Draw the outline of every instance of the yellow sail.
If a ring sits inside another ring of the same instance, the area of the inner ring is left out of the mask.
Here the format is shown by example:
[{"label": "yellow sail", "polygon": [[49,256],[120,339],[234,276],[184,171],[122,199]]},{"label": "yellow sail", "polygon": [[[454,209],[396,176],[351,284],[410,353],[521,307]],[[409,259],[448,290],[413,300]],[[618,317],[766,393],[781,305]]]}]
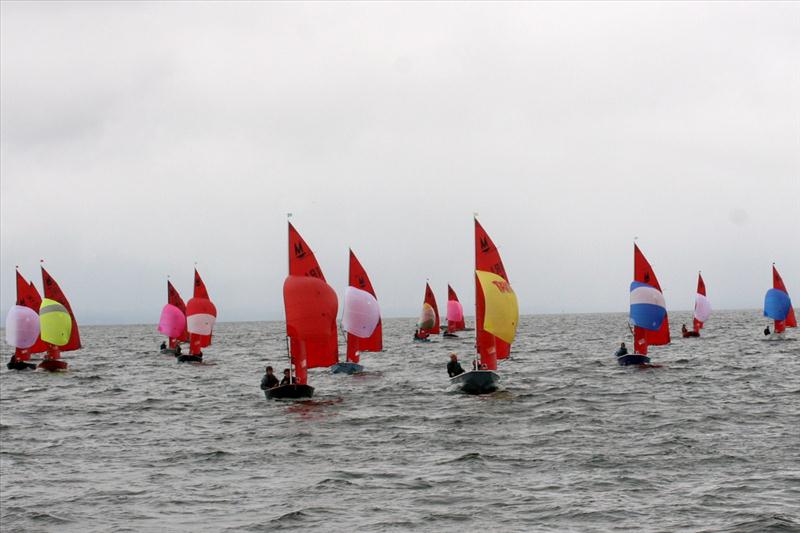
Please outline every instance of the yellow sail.
[{"label": "yellow sail", "polygon": [[39,313],[40,317],[41,333],[41,337],[43,341],[57,346],[64,346],[69,342],[72,331],[72,320],[67,310],[62,304],[50,299],[44,298],[41,304]]},{"label": "yellow sail", "polygon": [[479,280],[485,303],[485,309],[483,329],[489,333],[510,344],[514,340],[519,317],[518,302],[515,294],[509,283],[499,275],[487,271],[476,270],[476,274]]}]

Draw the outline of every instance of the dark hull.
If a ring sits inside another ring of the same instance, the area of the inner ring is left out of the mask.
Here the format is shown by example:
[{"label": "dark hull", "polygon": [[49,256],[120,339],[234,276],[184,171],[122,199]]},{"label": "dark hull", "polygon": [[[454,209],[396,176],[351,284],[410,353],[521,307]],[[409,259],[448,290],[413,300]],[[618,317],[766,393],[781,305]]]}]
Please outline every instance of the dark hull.
[{"label": "dark hull", "polygon": [[182,363],[202,363],[203,361],[202,355],[181,355],[177,357],[177,362]]},{"label": "dark hull", "polygon": [[331,373],[336,374],[340,373],[349,374],[354,374],[359,373],[364,371],[364,367],[359,364],[347,361],[345,362],[341,362],[336,364],[331,367]]},{"label": "dark hull", "polygon": [[500,376],[495,372],[488,370],[475,370],[466,372],[454,377],[450,378],[451,385],[457,385],[460,390],[468,394],[486,394],[494,392],[498,389],[498,384],[500,380]]},{"label": "dark hull", "polygon": [[624,366],[634,365],[649,364],[650,362],[650,358],[646,356],[638,354],[628,354],[617,358],[619,365]]},{"label": "dark hull", "polygon": [[683,338],[697,337],[701,337],[700,336],[699,332],[692,331],[688,331],[684,333],[682,333]]},{"label": "dark hull", "polygon": [[68,364],[65,360],[56,359],[58,360],[48,359],[40,362],[37,368],[47,371],[53,372],[64,371],[68,369]]},{"label": "dark hull", "polygon": [[160,353],[166,355],[176,355],[176,350],[174,349],[166,348],[160,350]]},{"label": "dark hull", "polygon": [[459,336],[453,333],[451,333],[445,332],[444,334],[443,332],[443,337],[448,338],[459,338]]},{"label": "dark hull", "polygon": [[414,342],[431,342],[429,338],[413,338]]},{"label": "dark hull", "polygon": [[306,385],[293,384],[295,385],[284,385],[265,390],[264,392],[267,399],[295,399],[310,398],[313,396],[314,388]]}]

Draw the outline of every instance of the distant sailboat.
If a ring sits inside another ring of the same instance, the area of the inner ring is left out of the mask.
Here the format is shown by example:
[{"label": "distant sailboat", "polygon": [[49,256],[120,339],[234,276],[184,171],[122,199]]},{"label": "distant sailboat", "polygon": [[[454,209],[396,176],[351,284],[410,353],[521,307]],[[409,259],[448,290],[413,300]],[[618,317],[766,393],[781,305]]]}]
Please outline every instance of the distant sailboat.
[{"label": "distant sailboat", "polygon": [[343,327],[347,336],[347,362],[340,362],[330,368],[333,373],[346,373],[351,374],[363,371],[363,366],[359,364],[360,360],[359,352],[382,352],[382,324],[376,295],[366,271],[360,263],[354,253],[350,249],[349,266],[349,283],[345,293],[343,316]]},{"label": "distant sailboat", "polygon": [[451,378],[451,384],[457,385],[462,391],[472,394],[481,394],[493,392],[497,390],[500,377],[497,373],[497,361],[508,358],[515,338],[519,317],[517,297],[511,286],[497,248],[475,217],[475,278],[476,300],[476,352],[475,369],[458,375]]},{"label": "distant sailboat", "polygon": [[694,306],[693,323],[693,330],[687,331],[684,326],[682,330],[682,335],[684,338],[689,337],[700,337],[700,331],[710,316],[712,311],[709,299],[707,297],[705,284],[703,279],[701,273],[698,273],[698,280]]},{"label": "distant sailboat", "polygon": [[447,317],[447,328],[443,336],[448,337],[457,337],[456,332],[465,330],[465,325],[463,307],[452,287],[448,283]]},{"label": "distant sailboat", "polygon": [[651,266],[636,244],[634,244],[634,280],[630,286],[630,321],[633,326],[634,342],[634,354],[618,355],[618,361],[620,365],[646,365],[650,363],[650,359],[647,355],[649,345],[665,345],[670,343],[670,337],[668,319],[665,302],[660,286]]},{"label": "distant sailboat", "polygon": [[66,370],[68,366],[67,362],[61,359],[61,353],[81,349],[79,329],[69,302],[56,281],[42,266],[41,270],[43,279],[44,297],[39,308],[41,338],[47,345],[46,354],[38,367],[50,371]]},{"label": "distant sailboat", "polygon": [[430,334],[440,334],[440,320],[438,308],[434,294],[428,282],[426,282],[425,294],[421,314],[417,326],[417,332],[415,332],[414,341],[428,342]]},{"label": "distant sailboat", "polygon": [[203,354],[202,349],[211,345],[214,325],[216,321],[217,313],[216,307],[210,299],[205,285],[196,268],[194,274],[194,289],[193,296],[186,305],[186,312],[187,330],[189,334],[189,342],[190,350],[188,355],[182,355],[178,357],[178,362],[202,362]]},{"label": "distant sailboat", "polygon": [[290,379],[294,376],[295,382],[265,390],[266,398],[310,398],[315,389],[307,384],[307,368],[330,367],[338,362],[338,338],[336,320],[338,309],[338,299],[335,292],[326,282],[322,271],[312,251],[290,222],[288,226],[289,242],[288,252],[289,258],[289,272],[283,286]]},{"label": "distant sailboat", "polygon": [[36,368],[35,364],[27,363],[30,359],[32,354],[41,353],[47,351],[47,346],[40,338],[40,318],[38,313],[41,303],[41,297],[33,284],[28,282],[17,269],[16,274],[16,303],[9,311],[6,322],[6,342],[15,348],[15,352],[8,364],[9,369],[23,370]]},{"label": "distant sailboat", "polygon": [[[774,320],[774,331],[773,335],[777,338],[782,338],[786,328],[793,328],[797,327],[797,321],[790,297],[781,277],[773,263],[773,288],[768,290],[765,295],[764,308],[764,316]],[[769,336],[769,328],[767,328],[764,333]]]},{"label": "distant sailboat", "polygon": [[177,346],[181,343],[189,341],[189,333],[187,329],[186,306],[180,295],[168,279],[167,288],[167,304],[163,307],[157,330],[168,337],[168,344],[166,348],[161,350],[162,353],[175,355]]}]

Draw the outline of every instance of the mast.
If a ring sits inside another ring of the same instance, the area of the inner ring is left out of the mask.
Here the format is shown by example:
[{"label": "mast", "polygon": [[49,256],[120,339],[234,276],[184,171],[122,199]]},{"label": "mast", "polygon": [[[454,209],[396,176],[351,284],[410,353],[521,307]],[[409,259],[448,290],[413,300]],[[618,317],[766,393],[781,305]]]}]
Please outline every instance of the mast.
[{"label": "mast", "polygon": [[[287,278],[290,274],[291,270],[291,258],[289,250],[291,245],[291,224],[289,219],[292,217],[292,213],[288,211],[287,216]],[[289,366],[289,384],[291,385],[294,373],[293,370],[290,343],[290,339],[288,333],[288,326],[286,332],[286,347]],[[289,320],[288,319],[285,315],[285,320]]]}]

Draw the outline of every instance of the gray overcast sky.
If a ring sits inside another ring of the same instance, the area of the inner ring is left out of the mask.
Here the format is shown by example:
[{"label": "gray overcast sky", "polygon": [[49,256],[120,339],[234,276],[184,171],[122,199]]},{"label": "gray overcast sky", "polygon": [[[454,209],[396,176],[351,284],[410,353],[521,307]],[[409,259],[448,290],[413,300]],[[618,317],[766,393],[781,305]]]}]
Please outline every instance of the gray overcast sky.
[{"label": "gray overcast sky", "polygon": [[655,268],[671,309],[690,308],[698,269],[702,269],[715,308],[758,308],[771,281],[770,264],[775,260],[796,302],[800,298],[800,3],[349,3],[1,3],[1,191],[2,310],[14,304],[14,264],[39,285],[38,260],[44,257],[82,323],[155,322],[166,297],[166,274],[188,300],[195,260],[224,321],[282,318],[282,282],[286,272],[286,212],[315,251],[327,278],[342,296],[346,282],[347,248],[351,245],[369,273],[386,316],[417,315],[428,277],[442,305],[450,281],[472,315],[472,214],[475,210],[500,249],[524,313],[626,311],[634,235]]}]

